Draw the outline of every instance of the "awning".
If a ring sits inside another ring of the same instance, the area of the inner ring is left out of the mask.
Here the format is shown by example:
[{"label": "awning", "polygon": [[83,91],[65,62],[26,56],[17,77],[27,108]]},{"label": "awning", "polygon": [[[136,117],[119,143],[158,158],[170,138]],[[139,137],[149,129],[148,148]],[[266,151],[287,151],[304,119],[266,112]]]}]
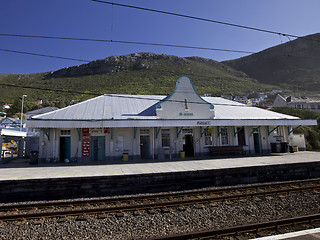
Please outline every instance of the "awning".
[{"label": "awning", "polygon": [[21,131],[12,130],[8,129],[1,129],[0,131],[0,135],[3,136],[19,137],[25,137],[27,136],[27,132]]}]

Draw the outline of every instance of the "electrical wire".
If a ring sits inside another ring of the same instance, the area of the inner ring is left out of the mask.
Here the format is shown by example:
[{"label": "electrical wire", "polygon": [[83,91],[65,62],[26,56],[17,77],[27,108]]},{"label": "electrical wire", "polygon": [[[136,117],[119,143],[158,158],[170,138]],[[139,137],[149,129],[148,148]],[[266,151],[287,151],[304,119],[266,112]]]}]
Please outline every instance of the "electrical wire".
[{"label": "electrical wire", "polygon": [[236,24],[210,19],[204,18],[188,15],[171,12],[159,10],[136,6],[117,3],[115,3],[107,1],[95,0],[90,0],[94,2],[107,4],[117,6],[135,9],[152,12],[158,13],[175,16],[186,18],[190,19],[203,21],[208,22],[225,25],[233,27],[241,28],[251,30],[267,33],[271,34],[275,34],[284,36],[298,38],[302,38],[307,40],[316,41],[320,42],[319,40],[309,38],[305,37],[301,37],[296,35],[285,33],[278,32],[270,30],[242,25]]},{"label": "electrical wire", "polygon": [[85,60],[81,59],[70,58],[58,56],[49,55],[36,53],[27,52],[14,50],[4,49],[0,49],[0,51],[4,51],[7,52],[23,54],[37,56],[52,58],[67,60],[75,61],[88,62],[86,63],[90,62],[89,60]]},{"label": "electrical wire", "polygon": [[213,48],[208,47],[192,46],[185,45],[171,44],[158,43],[142,42],[131,41],[117,40],[105,39],[83,38],[67,37],[51,36],[29,35],[18,34],[14,34],[0,33],[0,36],[16,37],[29,38],[39,38],[46,39],[67,40],[83,41],[98,42],[116,43],[127,44],[145,45],[154,46],[163,46],[167,47],[184,48],[192,49],[205,50],[215,51],[232,52],[239,53],[252,54],[256,52],[238,50],[227,49]]}]

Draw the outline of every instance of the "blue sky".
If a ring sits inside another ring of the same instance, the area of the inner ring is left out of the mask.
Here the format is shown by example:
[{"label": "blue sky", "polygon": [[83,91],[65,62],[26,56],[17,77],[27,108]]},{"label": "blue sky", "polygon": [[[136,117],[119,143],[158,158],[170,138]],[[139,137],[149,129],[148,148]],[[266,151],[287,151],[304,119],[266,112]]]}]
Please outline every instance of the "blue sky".
[{"label": "blue sky", "polygon": [[[155,13],[98,3],[87,0],[0,0],[0,33],[89,38],[185,45],[225,49],[230,49],[257,52],[282,43],[288,41],[287,37],[264,33],[222,25]],[[302,36],[320,32],[319,26],[320,20],[320,0],[268,0],[263,1],[251,0],[137,0],[114,0],[113,2],[173,12],[237,24],[266,29],[278,32]],[[113,55],[121,55],[139,52],[152,52],[160,54],[169,54],[183,57],[190,56],[198,56],[219,61],[228,60],[244,56],[247,54],[219,52],[214,51],[114,43],[85,42],[57,40],[32,39],[0,36],[0,49],[4,49],[88,60],[100,59]],[[0,74],[11,73],[30,73],[51,71],[70,66],[82,64],[81,62],[40,57],[0,51]]]}]

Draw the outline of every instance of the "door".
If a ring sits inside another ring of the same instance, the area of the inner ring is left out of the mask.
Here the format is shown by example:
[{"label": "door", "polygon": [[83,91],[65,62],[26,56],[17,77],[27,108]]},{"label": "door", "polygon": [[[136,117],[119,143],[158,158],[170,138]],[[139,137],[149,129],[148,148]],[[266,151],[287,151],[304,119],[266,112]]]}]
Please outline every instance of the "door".
[{"label": "door", "polygon": [[140,153],[141,159],[149,159],[150,157],[150,139],[149,135],[144,135],[140,136]]},{"label": "door", "polygon": [[106,160],[105,159],[105,137],[103,136],[92,136],[91,139],[91,160],[98,161]]},{"label": "door", "polygon": [[260,142],[260,137],[259,133],[253,133],[254,143],[255,154],[256,153],[261,153]]},{"label": "door", "polygon": [[60,162],[65,162],[66,159],[70,160],[70,152],[71,148],[70,143],[71,142],[70,137],[60,137],[60,149],[59,158]]},{"label": "door", "polygon": [[244,128],[237,128],[238,134],[237,132],[238,138],[238,144],[239,146],[243,146],[246,145],[245,136]]},{"label": "door", "polygon": [[185,153],[185,156],[188,157],[193,157],[194,155],[193,139],[193,135],[188,135],[190,134],[183,136],[183,149]]}]

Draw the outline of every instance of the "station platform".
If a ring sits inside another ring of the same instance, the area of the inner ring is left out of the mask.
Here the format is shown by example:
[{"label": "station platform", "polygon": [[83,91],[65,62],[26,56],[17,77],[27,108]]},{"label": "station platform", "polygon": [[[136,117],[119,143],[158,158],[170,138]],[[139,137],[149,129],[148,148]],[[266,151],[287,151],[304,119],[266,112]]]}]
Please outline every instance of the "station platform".
[{"label": "station platform", "polygon": [[289,233],[277,235],[265,237],[257,238],[254,240],[315,240],[320,239],[320,228],[314,228],[316,229],[312,229],[301,231]]},{"label": "station platform", "polygon": [[320,152],[313,152],[305,151],[292,153],[279,153],[261,156],[216,157],[211,159],[196,159],[156,160],[108,162],[73,163],[43,163],[36,165],[30,165],[28,160],[14,160],[5,164],[0,164],[0,202],[5,202],[60,199],[80,197],[95,197],[171,191],[189,190],[197,188],[269,182],[307,179],[320,177]]},{"label": "station platform", "polygon": [[285,164],[320,162],[320,152],[302,151],[304,152],[286,153],[279,153],[261,156],[246,156],[224,157],[208,159],[191,159],[165,160],[160,161],[156,160],[135,161],[117,162],[107,163],[109,162],[79,163],[62,163],[58,164],[50,163],[44,163],[36,165],[30,165],[28,159],[15,161],[5,164],[0,164],[0,181],[7,180],[20,180],[35,179],[58,178],[88,177],[144,174],[166,173],[173,172],[196,171],[220,169],[241,168]]}]

